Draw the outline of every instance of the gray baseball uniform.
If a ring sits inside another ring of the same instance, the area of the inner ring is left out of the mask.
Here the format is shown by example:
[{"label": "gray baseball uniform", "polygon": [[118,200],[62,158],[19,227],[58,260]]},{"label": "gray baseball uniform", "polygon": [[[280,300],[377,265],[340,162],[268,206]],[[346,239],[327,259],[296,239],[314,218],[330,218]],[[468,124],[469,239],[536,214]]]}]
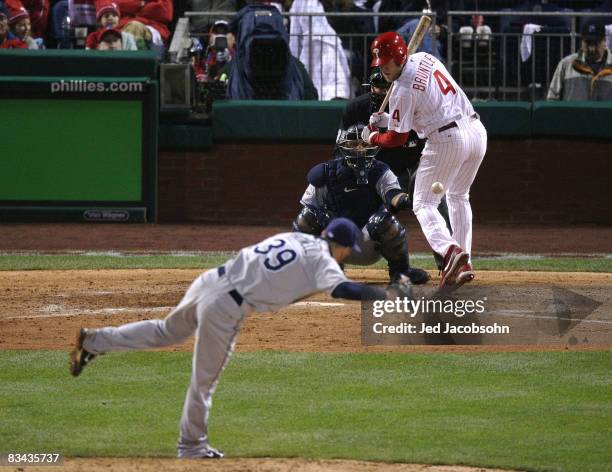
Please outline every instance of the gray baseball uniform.
[{"label": "gray baseball uniform", "polygon": [[83,348],[95,355],[112,351],[158,348],[182,342],[195,333],[192,379],[187,392],[180,424],[180,434],[178,442],[178,458],[192,458],[204,456],[209,447],[207,426],[211,402],[220,374],[231,356],[241,324],[251,311],[273,311],[304,297],[320,291],[332,292],[339,285],[348,280],[330,253],[327,242],[313,236],[301,233],[281,233],[266,239],[258,244],[244,248],[223,266],[203,273],[192,283],[180,303],[162,320],[146,320],[119,326],[87,331],[87,335],[83,342]]}]

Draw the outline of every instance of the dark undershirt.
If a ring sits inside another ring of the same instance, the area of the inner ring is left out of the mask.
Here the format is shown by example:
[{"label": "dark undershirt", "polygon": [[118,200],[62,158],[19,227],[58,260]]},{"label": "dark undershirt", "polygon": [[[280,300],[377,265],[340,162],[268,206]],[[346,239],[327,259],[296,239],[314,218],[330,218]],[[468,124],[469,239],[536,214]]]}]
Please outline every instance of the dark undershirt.
[{"label": "dark undershirt", "polygon": [[594,71],[594,75],[597,75],[605,65],[606,60],[606,56],[604,55],[602,59],[600,61],[596,62],[588,62],[587,60],[586,64]]}]

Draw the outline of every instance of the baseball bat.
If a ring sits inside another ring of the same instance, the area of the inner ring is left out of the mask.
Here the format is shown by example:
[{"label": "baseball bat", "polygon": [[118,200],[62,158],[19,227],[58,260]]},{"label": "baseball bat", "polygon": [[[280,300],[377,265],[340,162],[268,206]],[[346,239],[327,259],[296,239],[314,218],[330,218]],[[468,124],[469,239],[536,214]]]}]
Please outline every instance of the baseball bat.
[{"label": "baseball bat", "polygon": [[[407,47],[407,56],[414,54],[420,45],[432,22],[431,17],[425,15],[421,17],[419,22],[413,34]],[[389,88],[386,94],[382,104],[379,110],[379,113],[384,111],[389,101],[391,93],[393,88],[393,83]]]}]

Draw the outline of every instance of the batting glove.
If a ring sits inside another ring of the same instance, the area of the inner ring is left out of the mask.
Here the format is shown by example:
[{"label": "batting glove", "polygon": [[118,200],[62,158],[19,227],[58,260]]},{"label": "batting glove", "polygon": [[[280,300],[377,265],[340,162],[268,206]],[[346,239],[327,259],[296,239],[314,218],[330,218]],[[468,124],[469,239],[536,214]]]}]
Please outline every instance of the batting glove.
[{"label": "batting glove", "polygon": [[371,115],[369,120],[369,124],[374,127],[379,128],[388,128],[389,120],[389,114],[382,112],[378,112]]},{"label": "batting glove", "polygon": [[370,126],[367,126],[363,128],[361,135],[361,139],[369,144],[372,144],[371,139],[378,134],[378,131],[374,131],[374,128]]}]

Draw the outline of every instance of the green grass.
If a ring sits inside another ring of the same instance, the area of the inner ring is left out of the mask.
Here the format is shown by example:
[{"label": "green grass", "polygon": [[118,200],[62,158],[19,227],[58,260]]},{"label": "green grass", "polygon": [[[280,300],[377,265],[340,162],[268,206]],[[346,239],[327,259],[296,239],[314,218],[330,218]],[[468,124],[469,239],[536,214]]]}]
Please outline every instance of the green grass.
[{"label": "green grass", "polygon": [[[46,255],[26,253],[22,254],[0,254],[0,270],[35,270],[66,269],[161,269],[184,268],[202,269],[214,267],[221,264],[232,256],[232,252],[211,252],[179,254],[173,253],[159,254],[118,253],[98,254],[60,254]],[[605,255],[586,257],[569,257],[509,255],[502,257],[485,256],[474,258],[474,267],[479,270],[555,271],[588,272],[603,272],[612,273],[612,257]],[[433,258],[427,254],[418,254],[411,257],[411,265],[431,270],[435,268]],[[387,263],[381,261],[367,268],[385,268]]]},{"label": "green grass", "polygon": [[85,270],[96,269],[199,269],[215,267],[221,264],[234,254],[229,252],[212,252],[191,255],[160,254],[150,255],[128,254],[72,254],[50,255],[26,254],[8,254],[0,255],[0,270],[60,270],[81,269]]},{"label": "green grass", "polygon": [[[257,353],[236,355],[222,377],[214,402],[210,432],[213,443],[232,456],[340,458],[380,461],[472,465],[545,471],[597,471],[612,470],[612,352],[581,352],[454,354],[339,354]],[[111,354],[96,360],[78,380],[68,377],[66,354],[58,352],[0,351],[0,451],[54,450],[72,456],[173,456],[179,418],[190,369],[190,353],[155,352]]]}]

